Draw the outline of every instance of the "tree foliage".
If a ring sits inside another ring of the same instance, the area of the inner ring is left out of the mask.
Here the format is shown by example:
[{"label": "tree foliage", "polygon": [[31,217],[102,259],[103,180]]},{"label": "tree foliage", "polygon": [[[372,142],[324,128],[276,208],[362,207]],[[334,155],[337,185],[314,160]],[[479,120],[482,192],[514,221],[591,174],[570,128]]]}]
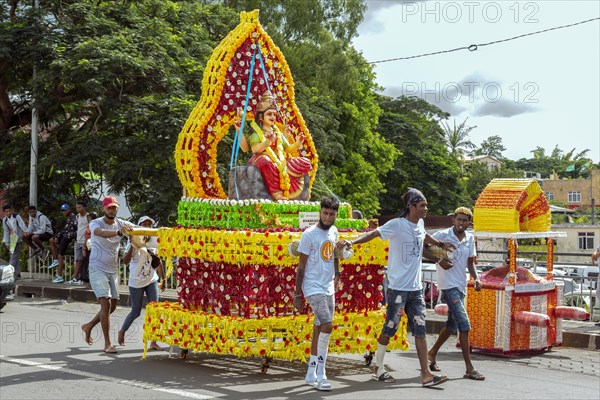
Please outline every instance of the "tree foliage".
[{"label": "tree foliage", "polygon": [[460,205],[465,205],[465,191],[457,158],[449,153],[444,140],[444,133],[437,121],[449,116],[438,108],[419,98],[402,96],[396,99],[380,97],[378,102],[383,110],[377,130],[401,152],[392,169],[386,176],[387,192],[381,195],[382,214],[396,214],[403,207],[402,196],[408,187],[415,187],[422,191],[427,198],[431,214],[447,214]]},{"label": "tree foliage", "polygon": [[502,139],[499,135],[494,135],[489,137],[481,143],[480,147],[475,149],[472,153],[472,155],[477,156],[485,155],[500,158],[502,157],[502,152],[506,150],[506,149],[502,143]]},{"label": "tree foliage", "polygon": [[[0,92],[0,131],[8,156],[0,160],[1,184],[11,186],[10,199],[21,205],[26,205],[28,182],[29,137],[32,104],[37,105],[41,129],[38,166],[39,176],[39,203],[42,208],[54,207],[62,201],[73,201],[76,196],[93,197],[96,188],[107,185],[110,192],[124,192],[135,214],[147,213],[172,224],[181,190],[176,174],[172,153],[180,130],[200,94],[203,69],[214,48],[239,21],[239,11],[260,8],[260,20],[287,58],[296,82],[297,101],[320,152],[320,169],[312,197],[317,198],[331,190],[369,216],[379,212],[378,195],[385,190],[383,179],[398,153],[375,130],[380,110],[375,100],[375,78],[371,68],[349,44],[361,21],[365,6],[361,0],[308,0],[298,7],[298,2],[290,0],[165,1],[161,0],[81,1],[42,1],[40,10],[33,10],[31,2],[15,1],[1,5]],[[226,173],[226,160],[223,156],[218,169]],[[31,78],[34,64],[37,70],[36,79]]]},{"label": "tree foliage", "polygon": [[466,152],[476,147],[469,139],[469,133],[474,129],[478,127],[474,126],[468,126],[466,125],[468,118],[465,118],[465,120],[457,126],[455,118],[453,121],[453,125],[451,128],[447,121],[443,120],[440,122],[444,131],[445,140],[451,154],[456,157],[461,157]]}]

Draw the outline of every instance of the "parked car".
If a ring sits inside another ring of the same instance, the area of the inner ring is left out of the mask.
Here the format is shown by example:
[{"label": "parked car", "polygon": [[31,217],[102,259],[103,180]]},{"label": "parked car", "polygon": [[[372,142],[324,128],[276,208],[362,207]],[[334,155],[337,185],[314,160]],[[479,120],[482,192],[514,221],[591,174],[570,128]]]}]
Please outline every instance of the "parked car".
[{"label": "parked car", "polygon": [[11,301],[14,297],[13,292],[15,285],[15,280],[14,267],[4,260],[0,259],[0,310],[3,309],[7,301]]}]

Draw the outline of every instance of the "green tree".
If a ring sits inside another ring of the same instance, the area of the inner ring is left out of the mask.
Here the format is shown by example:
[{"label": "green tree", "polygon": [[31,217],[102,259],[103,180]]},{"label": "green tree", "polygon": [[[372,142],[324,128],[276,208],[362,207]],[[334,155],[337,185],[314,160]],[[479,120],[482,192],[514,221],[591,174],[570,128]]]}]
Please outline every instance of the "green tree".
[{"label": "green tree", "polygon": [[502,152],[506,150],[506,149],[502,143],[502,139],[499,135],[494,135],[489,137],[481,143],[480,147],[476,149],[472,152],[473,155],[478,156],[485,155],[500,158],[502,157]]},{"label": "green tree", "polygon": [[469,133],[478,126],[466,126],[468,118],[464,118],[466,119],[458,125],[456,123],[456,119],[453,120],[453,124],[452,128],[445,120],[440,121],[441,124],[444,131],[444,137],[451,154],[458,158],[462,157],[464,153],[476,147],[469,139]]},{"label": "green tree", "polygon": [[[4,185],[11,184],[11,197],[26,203],[28,180],[29,135],[31,106],[35,98],[42,128],[38,162],[40,205],[48,208],[79,195],[92,196],[94,184],[106,183],[111,190],[125,193],[136,214],[147,213],[158,217],[163,224],[172,223],[181,189],[176,176],[172,153],[180,130],[199,97],[203,69],[214,48],[239,21],[238,11],[259,7],[263,24],[287,58],[296,82],[297,101],[320,152],[320,168],[313,198],[327,192],[322,181],[337,194],[370,215],[379,211],[378,195],[385,190],[384,178],[397,156],[397,151],[375,129],[380,112],[374,93],[377,87],[372,69],[350,44],[366,7],[361,0],[311,0],[299,7],[296,1],[178,1],[148,0],[112,2],[70,1],[45,1],[36,15],[29,2],[12,1],[13,9],[1,6],[0,99],[2,143],[10,151],[0,162],[0,173]],[[227,160],[223,157],[218,168],[225,173]],[[30,76],[35,63],[38,73],[35,80]]]},{"label": "green tree", "polygon": [[437,121],[449,116],[438,108],[419,98],[403,96],[395,99],[380,96],[379,103],[383,110],[377,130],[401,152],[392,169],[386,176],[387,191],[379,196],[382,207],[382,214],[396,214],[403,207],[402,196],[408,187],[419,188],[427,198],[431,214],[447,214],[459,205],[463,205],[466,199],[458,160],[448,152],[443,140],[444,133]]},{"label": "green tree", "polygon": [[574,179],[581,178],[586,178],[590,176],[590,172],[594,166],[593,162],[587,155],[590,150],[586,149],[577,153],[575,147],[566,153],[556,146],[549,156],[543,147],[539,146],[531,151],[533,158],[528,159],[522,158],[516,162],[516,167],[520,169],[528,171],[539,172],[543,178],[548,178],[553,172],[558,174],[561,178],[570,178]]}]

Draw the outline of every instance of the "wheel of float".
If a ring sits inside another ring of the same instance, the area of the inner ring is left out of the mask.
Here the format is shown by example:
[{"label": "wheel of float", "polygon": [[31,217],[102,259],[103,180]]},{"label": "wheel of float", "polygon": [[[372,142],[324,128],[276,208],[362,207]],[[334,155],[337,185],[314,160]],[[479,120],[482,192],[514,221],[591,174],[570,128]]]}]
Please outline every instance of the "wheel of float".
[{"label": "wheel of float", "polygon": [[179,356],[180,359],[185,360],[187,358],[188,350],[186,349],[182,349]]}]

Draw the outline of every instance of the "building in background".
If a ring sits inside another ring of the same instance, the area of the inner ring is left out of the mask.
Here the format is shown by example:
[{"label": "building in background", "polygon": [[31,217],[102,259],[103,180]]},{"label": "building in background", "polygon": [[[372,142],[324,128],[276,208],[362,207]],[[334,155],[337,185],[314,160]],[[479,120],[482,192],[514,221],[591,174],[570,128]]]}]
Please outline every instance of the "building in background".
[{"label": "building in background", "polygon": [[600,169],[592,169],[590,178],[584,179],[560,179],[555,175],[550,179],[543,180],[539,181],[542,188],[548,200],[553,200],[563,202],[567,204],[569,209],[573,209],[585,206],[591,206],[593,200],[596,207],[599,207],[600,197]]}]

